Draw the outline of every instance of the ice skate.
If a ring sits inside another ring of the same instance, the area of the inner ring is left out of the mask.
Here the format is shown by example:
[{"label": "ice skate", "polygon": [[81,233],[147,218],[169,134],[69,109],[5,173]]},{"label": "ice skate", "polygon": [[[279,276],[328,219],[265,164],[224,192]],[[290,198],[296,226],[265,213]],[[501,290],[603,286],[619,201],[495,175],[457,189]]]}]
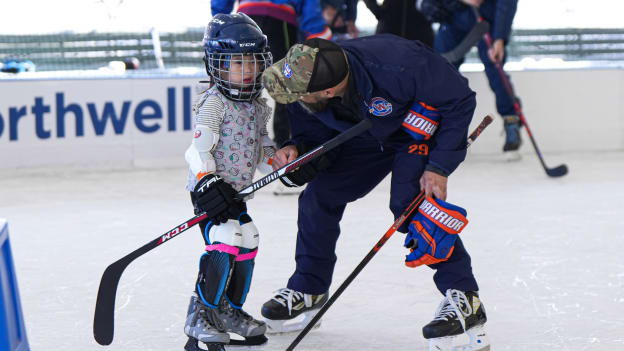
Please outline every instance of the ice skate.
[{"label": "ice skate", "polygon": [[194,294],[190,300],[184,331],[189,338],[185,346],[185,351],[204,351],[199,347],[198,342],[203,343],[209,351],[220,351],[225,350],[224,345],[230,342],[229,334],[226,332],[224,323],[219,318],[216,309],[204,305]]},{"label": "ice skate", "polygon": [[[268,328],[267,333],[282,333],[300,330],[304,328],[328,299],[328,294],[314,295],[306,294],[286,288],[279,289],[276,295],[262,306],[261,312],[265,319]],[[320,319],[314,327],[316,328],[320,326]]]},{"label": "ice skate", "polygon": [[504,146],[503,147],[504,156],[507,161],[517,161],[521,159],[521,157],[518,151],[520,147],[522,142],[520,133],[520,129],[521,125],[519,116],[512,115],[503,117],[504,123],[504,129],[506,137]]},{"label": "ice skate", "polygon": [[218,316],[224,324],[225,330],[229,333],[233,333],[243,338],[242,339],[238,339],[231,337],[228,346],[257,346],[265,344],[268,340],[265,335],[266,329],[266,324],[263,322],[255,319],[243,310],[233,307],[224,299],[219,310],[217,312]]},{"label": "ice skate", "polygon": [[[423,327],[423,336],[429,341],[429,351],[485,351],[490,350],[490,345],[484,327],[487,320],[485,310],[476,292],[468,292],[464,293],[458,290],[450,289],[446,291],[446,295],[436,311],[434,319],[430,323]],[[462,340],[468,337],[468,343]]]}]

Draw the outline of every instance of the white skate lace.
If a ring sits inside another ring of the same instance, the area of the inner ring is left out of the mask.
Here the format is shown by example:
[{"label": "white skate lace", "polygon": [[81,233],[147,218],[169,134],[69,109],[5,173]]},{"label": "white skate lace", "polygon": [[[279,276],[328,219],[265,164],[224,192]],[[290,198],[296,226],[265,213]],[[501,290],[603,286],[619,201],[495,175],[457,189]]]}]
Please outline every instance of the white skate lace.
[{"label": "white skate lace", "polygon": [[[460,322],[464,331],[466,330],[465,323],[465,318],[471,315],[473,311],[468,299],[462,291],[452,289],[448,289],[445,295],[445,299],[440,304],[435,314],[434,320],[448,320],[456,317]],[[465,307],[467,311],[465,311],[460,307]]]},{"label": "white skate lace", "polygon": [[300,292],[286,288],[283,288],[276,291],[277,295],[271,299],[275,301],[284,306],[288,308],[289,315],[292,311],[293,303],[294,298],[299,301],[304,298],[304,294]]}]

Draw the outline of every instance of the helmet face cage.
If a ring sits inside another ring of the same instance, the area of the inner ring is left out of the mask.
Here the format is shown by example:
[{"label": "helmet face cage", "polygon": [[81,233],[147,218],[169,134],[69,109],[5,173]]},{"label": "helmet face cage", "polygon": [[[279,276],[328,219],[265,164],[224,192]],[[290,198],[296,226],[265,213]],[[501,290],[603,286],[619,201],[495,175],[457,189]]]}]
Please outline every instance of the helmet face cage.
[{"label": "helmet face cage", "polygon": [[220,92],[230,99],[237,101],[251,101],[259,95],[262,89],[261,76],[265,69],[269,67],[272,63],[272,56],[270,52],[228,53],[212,52],[207,49],[204,58],[208,73],[212,77]]}]

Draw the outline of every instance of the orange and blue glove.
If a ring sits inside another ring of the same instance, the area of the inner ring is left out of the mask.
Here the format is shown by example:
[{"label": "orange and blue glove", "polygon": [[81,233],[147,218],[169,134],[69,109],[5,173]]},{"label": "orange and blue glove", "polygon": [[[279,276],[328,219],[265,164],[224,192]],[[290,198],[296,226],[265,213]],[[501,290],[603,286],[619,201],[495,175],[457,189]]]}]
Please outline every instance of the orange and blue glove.
[{"label": "orange and blue glove", "polygon": [[464,209],[441,200],[428,197],[423,201],[408,228],[408,233],[406,237],[404,246],[412,251],[406,257],[405,264],[409,267],[417,267],[424,264],[429,265],[445,261],[452,255],[457,236],[469,222],[466,218],[467,213]]}]

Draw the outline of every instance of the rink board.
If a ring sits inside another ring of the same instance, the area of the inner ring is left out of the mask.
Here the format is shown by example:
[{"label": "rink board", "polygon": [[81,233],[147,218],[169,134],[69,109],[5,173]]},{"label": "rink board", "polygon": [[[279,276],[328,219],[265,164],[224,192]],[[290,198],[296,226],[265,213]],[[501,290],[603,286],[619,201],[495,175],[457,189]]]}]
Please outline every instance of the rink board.
[{"label": "rink board", "polygon": [[[64,166],[115,167],[117,168],[184,166],[184,153],[192,138],[192,104],[202,87],[198,82],[202,77],[167,77],[158,78],[112,78],[37,80],[0,80],[0,159],[0,168]],[[608,151],[624,149],[624,93],[621,83],[624,79],[624,70],[615,68],[610,69],[544,70],[511,72],[512,81],[521,100],[526,118],[543,153],[577,151]],[[473,127],[487,114],[496,114],[494,98],[483,72],[466,72],[471,86],[477,93],[478,106],[473,119]],[[502,119],[496,118],[491,128],[469,152],[476,154],[500,154],[503,142]],[[525,133],[524,153],[533,153]]]},{"label": "rink board", "polygon": [[15,351],[25,351],[29,350],[21,307],[10,244],[8,234],[8,226],[6,220],[0,219],[0,322],[0,350]]}]

